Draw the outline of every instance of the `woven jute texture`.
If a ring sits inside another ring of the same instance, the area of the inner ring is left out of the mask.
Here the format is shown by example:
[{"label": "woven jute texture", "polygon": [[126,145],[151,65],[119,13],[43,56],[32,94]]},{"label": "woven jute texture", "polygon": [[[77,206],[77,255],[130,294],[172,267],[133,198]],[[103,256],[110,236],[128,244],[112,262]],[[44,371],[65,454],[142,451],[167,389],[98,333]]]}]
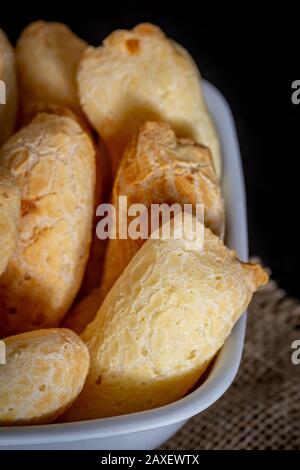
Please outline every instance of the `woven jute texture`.
[{"label": "woven jute texture", "polygon": [[232,386],[220,400],[205,412],[193,418],[171,439],[164,445],[164,449],[200,450],[207,449],[300,449],[300,365],[292,365],[292,342],[300,337],[300,303],[286,296],[284,291],[278,288],[273,280],[268,285],[255,295],[248,310],[248,319],[245,346],[241,365],[237,376]]}]

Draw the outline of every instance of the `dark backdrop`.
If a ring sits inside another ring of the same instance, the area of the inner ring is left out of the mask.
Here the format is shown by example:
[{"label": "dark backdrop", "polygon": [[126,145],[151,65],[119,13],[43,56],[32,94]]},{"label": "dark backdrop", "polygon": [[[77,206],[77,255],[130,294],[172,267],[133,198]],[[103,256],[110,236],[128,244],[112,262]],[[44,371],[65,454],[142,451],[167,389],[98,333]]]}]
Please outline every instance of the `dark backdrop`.
[{"label": "dark backdrop", "polygon": [[300,147],[299,136],[300,103],[297,107],[291,103],[291,82],[300,78],[298,45],[299,41],[300,18],[295,8],[281,6],[278,12],[273,7],[266,13],[253,4],[251,8],[244,5],[234,9],[204,6],[201,2],[181,2],[179,6],[166,2],[159,6],[152,2],[99,4],[86,1],[78,5],[63,2],[51,3],[44,7],[31,9],[27,1],[21,8],[17,3],[1,5],[0,25],[14,42],[24,26],[35,19],[57,20],[67,23],[77,34],[96,46],[115,28],[130,28],[142,21],[154,22],[163,28],[167,34],[175,39],[188,49],[198,64],[203,76],[217,86],[227,99],[232,109],[237,127],[246,179],[250,248],[251,254],[259,255],[265,264],[270,266],[274,277],[290,294],[300,297],[298,269],[300,246],[298,234],[299,198],[299,155]]}]

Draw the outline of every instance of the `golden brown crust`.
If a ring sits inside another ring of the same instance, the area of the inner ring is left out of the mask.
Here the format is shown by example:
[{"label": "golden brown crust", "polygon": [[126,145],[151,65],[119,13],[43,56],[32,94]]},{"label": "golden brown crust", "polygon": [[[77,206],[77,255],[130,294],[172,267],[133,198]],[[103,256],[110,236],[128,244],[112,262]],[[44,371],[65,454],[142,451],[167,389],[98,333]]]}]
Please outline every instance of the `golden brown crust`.
[{"label": "golden brown crust", "polygon": [[227,248],[209,229],[205,229],[203,250],[191,250],[188,243],[189,235],[179,240],[148,240],[133,258],[107,296],[95,319],[81,335],[90,350],[91,366],[86,383],[80,396],[64,416],[64,420],[70,421],[117,415],[153,408],[175,401],[185,395],[194,385],[225,341],[235,323],[248,305],[255,290],[268,279],[260,266],[251,269],[238,260],[235,253]]},{"label": "golden brown crust", "polygon": [[12,254],[16,244],[18,235],[20,216],[20,192],[12,175],[9,171],[1,167],[0,168],[0,248],[1,246],[0,255],[0,275],[3,273]]},{"label": "golden brown crust", "polygon": [[0,157],[3,166],[10,170],[15,177],[22,196],[21,211],[20,234],[16,249],[0,281],[0,328],[1,336],[6,336],[27,330],[58,325],[72,303],[81,283],[89,252],[91,237],[94,196],[95,174],[95,152],[90,138],[74,120],[68,117],[46,114],[40,114],[29,124],[11,138],[2,149]]},{"label": "golden brown crust", "polygon": [[64,24],[41,21],[37,21],[32,23],[25,28],[17,42],[16,53],[21,105],[21,121],[24,125],[30,116],[36,113],[36,108],[44,103],[52,103],[71,108],[81,114],[79,103],[75,76],[78,62],[82,52],[86,48],[86,43],[80,39]]},{"label": "golden brown crust", "polygon": [[258,286],[267,284],[268,280],[268,276],[267,272],[262,269],[260,265],[252,263],[241,263],[243,264],[243,268],[247,270],[252,273],[252,276],[248,277],[247,279],[249,283],[249,287],[251,290],[255,290],[257,285]]},{"label": "golden brown crust", "polygon": [[14,50],[3,31],[0,28],[0,80],[4,81],[6,88],[6,104],[0,104],[0,148],[12,134],[15,126],[17,111],[18,100],[15,59]]},{"label": "golden brown crust", "polygon": [[92,124],[102,137],[109,150],[112,161],[112,170],[115,175],[124,150],[133,134],[137,132],[140,125],[147,121],[162,121],[169,122],[175,130],[178,136],[190,137],[210,148],[218,176],[221,172],[220,150],[217,135],[207,110],[202,93],[199,71],[187,51],[166,37],[160,29],[150,24],[141,24],[130,30],[117,30],[110,34],[99,48],[88,47],[83,53],[79,63],[77,76],[80,100],[83,109]]},{"label": "golden brown crust", "polygon": [[0,365],[0,426],[35,424],[42,424],[51,422],[68,408],[78,396],[82,388],[89,369],[89,353],[87,348],[77,335],[66,329],[49,329],[29,332],[3,339],[6,346],[6,364]]},{"label": "golden brown crust", "polygon": [[74,119],[91,138],[95,152],[96,174],[94,201],[92,238],[89,256],[81,286],[78,295],[78,299],[80,299],[88,294],[94,288],[100,285],[102,276],[104,259],[106,248],[106,241],[99,239],[96,235],[96,227],[98,220],[96,216],[96,209],[104,200],[107,194],[110,184],[110,172],[109,161],[106,150],[99,139],[95,140],[94,132],[88,122],[84,115],[79,115],[70,109],[63,106],[43,103],[38,106],[39,111],[62,116],[66,116]]},{"label": "golden brown crust", "polygon": [[78,295],[78,299],[80,299],[89,293],[95,287],[100,285],[102,275],[104,258],[106,247],[106,243],[96,237],[96,226],[97,222],[96,213],[96,208],[102,203],[108,189],[109,181],[109,164],[106,152],[100,141],[96,142],[94,138],[94,133],[86,118],[83,114],[79,114],[64,106],[48,103],[38,103],[35,107],[31,109],[31,113],[27,113],[26,118],[23,124],[24,125],[26,121],[30,122],[37,114],[42,113],[53,114],[59,116],[69,117],[77,122],[86,133],[88,133],[94,146],[96,167],[96,178],[94,200],[92,238],[89,256],[86,267],[83,279]]},{"label": "golden brown crust", "polygon": [[[224,234],[224,210],[219,181],[215,174],[210,152],[207,148],[196,144],[188,139],[176,139],[175,133],[167,123],[148,122],[143,125],[126,150],[118,171],[113,188],[112,201],[118,214],[120,196],[127,196],[128,207],[136,203],[142,203],[150,210],[151,204],[159,204],[166,203],[170,205],[178,203],[183,207],[184,204],[204,204],[204,215],[205,225],[222,238]],[[120,239],[117,228],[117,238],[109,240],[105,262],[102,285],[102,295],[100,300],[104,299],[109,290],[145,240]]]},{"label": "golden brown crust", "polygon": [[[210,152],[207,148],[196,144],[187,139],[176,139],[175,133],[167,123],[148,122],[141,126],[139,132],[132,140],[128,147],[120,164],[114,184],[112,195],[112,202],[119,214],[119,196],[128,196],[128,207],[136,203],[143,203],[149,210],[151,204],[173,203],[186,204],[204,204],[205,224],[220,236],[224,236],[224,210],[219,183],[215,174]],[[78,333],[82,332],[84,327],[94,318],[106,295],[145,240],[120,239],[117,225],[117,238],[108,241],[102,276],[101,288],[92,292],[81,300],[69,313],[67,323],[63,324]]]}]

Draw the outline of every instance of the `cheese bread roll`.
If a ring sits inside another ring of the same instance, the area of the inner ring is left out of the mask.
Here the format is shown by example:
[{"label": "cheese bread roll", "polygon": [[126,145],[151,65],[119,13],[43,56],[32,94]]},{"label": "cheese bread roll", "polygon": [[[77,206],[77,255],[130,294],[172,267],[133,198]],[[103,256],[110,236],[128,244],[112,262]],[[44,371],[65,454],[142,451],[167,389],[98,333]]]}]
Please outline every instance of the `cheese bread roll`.
[{"label": "cheese bread roll", "polygon": [[48,329],[24,333],[4,339],[6,350],[6,363],[0,366],[0,426],[11,425],[40,424],[49,423],[68,408],[80,393],[87,375],[89,366],[89,353],[87,348],[76,334],[66,329]]},{"label": "cheese bread roll", "polygon": [[70,109],[60,105],[45,103],[40,103],[33,111],[31,116],[27,115],[29,123],[37,113],[42,113],[53,114],[59,116],[69,117],[77,122],[85,132],[89,134],[95,150],[95,168],[96,172],[93,215],[93,221],[92,238],[90,250],[85,272],[78,295],[81,298],[89,293],[92,289],[100,284],[103,268],[106,245],[106,241],[99,239],[96,234],[96,227],[98,220],[96,216],[96,209],[103,201],[106,195],[109,182],[109,178],[108,159],[107,154],[101,142],[94,140],[92,129],[84,116],[78,114]]},{"label": "cheese bread roll", "polygon": [[[176,139],[175,133],[168,124],[153,122],[148,122],[143,125],[128,147],[121,162],[113,188],[112,201],[118,215],[120,210],[120,196],[127,196],[128,207],[137,203],[143,203],[150,212],[152,204],[160,204],[167,203],[170,207],[174,204],[192,204],[193,209],[199,204],[204,204],[204,224],[219,236],[224,237],[224,208],[219,181],[215,173],[210,151],[205,147],[196,144],[188,139]],[[145,240],[141,239],[134,240],[129,237],[121,240],[118,229],[116,239],[109,240],[102,283],[103,299]]]},{"label": "cheese bread roll", "polygon": [[[1,79],[0,88],[1,86],[0,95],[0,148],[9,137],[10,137],[14,130],[17,112],[18,99],[15,61],[15,55],[14,50],[3,31],[0,28],[0,81]],[[5,103],[1,100],[4,98]]]},{"label": "cheese bread roll", "polygon": [[127,217],[129,223],[131,218],[122,212],[119,196],[127,196],[127,205],[129,209],[133,204],[142,203],[150,213],[152,204],[178,204],[182,207],[186,204],[192,204],[193,210],[199,204],[204,204],[204,216],[205,224],[220,236],[224,236],[224,210],[219,181],[215,173],[210,151],[205,147],[196,144],[189,139],[176,139],[175,133],[167,123],[147,122],[141,126],[138,133],[132,140],[125,152],[114,183],[112,195],[112,203],[116,209],[117,219],[117,226],[116,239],[109,239],[105,259],[102,280],[100,289],[95,290],[77,304],[68,315],[68,320],[65,326],[81,334],[83,326],[93,319],[106,295],[132,258],[146,240],[144,239],[121,238],[118,223],[119,217]]},{"label": "cheese bread roll", "polygon": [[169,122],[179,137],[190,137],[210,148],[212,153],[217,175],[221,174],[220,146],[216,132],[205,103],[201,87],[201,77],[196,65],[186,50],[165,36],[159,28],[150,24],[141,24],[130,30],[117,30],[110,34],[99,48],[87,47],[80,60],[77,77],[81,105],[88,118],[105,142],[111,155],[113,175],[115,175],[124,150],[132,136],[145,121],[152,120]]},{"label": "cheese bread roll", "polygon": [[41,21],[37,21],[28,25],[23,31],[17,42],[16,49],[16,57],[20,92],[21,110],[21,121],[26,120],[26,115],[31,114],[35,107],[43,103],[50,103],[62,105],[81,113],[78,97],[76,79],[76,71],[78,62],[82,52],[86,46],[86,42],[80,39],[64,24]]},{"label": "cheese bread roll", "polygon": [[20,192],[13,177],[9,171],[1,167],[0,168],[0,275],[3,273],[12,254],[16,244],[18,235],[20,216]]},{"label": "cheese bread roll", "polygon": [[[209,229],[205,229],[203,249],[191,249],[192,232],[185,231],[181,239],[149,239],[133,258],[105,299],[95,319],[81,335],[90,350],[91,368],[83,391],[65,416],[65,420],[79,420],[117,415],[140,411],[165,405],[181,398],[192,388],[226,340],[236,322],[248,305],[256,289],[267,282],[268,276],[260,266],[240,262],[235,253],[227,248]],[[171,236],[174,235],[176,216],[171,224]],[[193,219],[199,230],[204,228],[201,223]]]},{"label": "cheese bread roll", "polygon": [[95,174],[95,151],[91,140],[78,123],[68,117],[49,114],[39,114],[31,123],[9,139],[0,152],[0,161],[15,177],[21,193],[21,217],[19,238],[16,248],[0,281],[0,336],[5,336],[29,330],[57,326],[71,305],[79,289],[88,257],[91,238],[94,200]]}]

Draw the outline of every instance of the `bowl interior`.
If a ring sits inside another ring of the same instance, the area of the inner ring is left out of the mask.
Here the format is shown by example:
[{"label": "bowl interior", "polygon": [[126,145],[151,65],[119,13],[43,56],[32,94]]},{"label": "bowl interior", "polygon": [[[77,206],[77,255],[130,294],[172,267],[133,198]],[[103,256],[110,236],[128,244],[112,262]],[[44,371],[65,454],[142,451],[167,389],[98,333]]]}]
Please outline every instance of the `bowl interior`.
[{"label": "bowl interior", "polygon": [[[73,423],[59,423],[44,425],[17,427],[0,427],[0,446],[9,445],[29,445],[72,441],[96,438],[102,438],[143,431],[169,425],[183,421],[204,410],[214,403],[227,389],[233,381],[238,369],[242,353],[246,323],[246,313],[239,320],[205,375],[191,392],[180,400],[165,406],[151,410],[120,416]],[[223,177],[222,182],[226,211],[226,242],[229,247],[235,249],[242,260],[248,260],[248,245],[245,194],[243,175],[239,147],[232,115],[229,106],[219,91],[207,81],[203,80],[203,89],[208,108],[215,123],[221,142],[223,161]]]}]

